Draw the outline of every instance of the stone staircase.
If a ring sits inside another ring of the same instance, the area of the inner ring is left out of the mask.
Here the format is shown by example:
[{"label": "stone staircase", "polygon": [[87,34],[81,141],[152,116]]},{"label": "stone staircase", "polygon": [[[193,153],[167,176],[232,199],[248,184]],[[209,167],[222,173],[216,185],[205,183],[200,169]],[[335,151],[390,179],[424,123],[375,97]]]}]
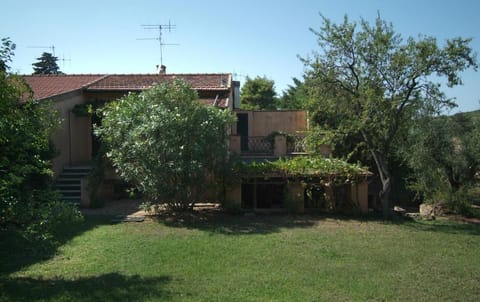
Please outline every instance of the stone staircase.
[{"label": "stone staircase", "polygon": [[65,166],[62,172],[59,176],[56,181],[56,186],[57,190],[61,193],[63,201],[75,204],[80,206],[81,198],[81,182],[84,177],[89,174],[93,167],[87,166]]}]

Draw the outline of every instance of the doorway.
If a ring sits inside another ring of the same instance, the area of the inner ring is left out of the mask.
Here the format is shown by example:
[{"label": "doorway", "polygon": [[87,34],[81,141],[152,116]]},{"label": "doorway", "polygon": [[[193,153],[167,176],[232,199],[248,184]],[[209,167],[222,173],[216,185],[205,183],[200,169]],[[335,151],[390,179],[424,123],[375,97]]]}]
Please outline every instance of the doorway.
[{"label": "doorway", "polygon": [[237,113],[237,133],[240,137],[240,143],[241,151],[244,152],[248,151],[248,134],[249,130],[248,125],[248,113]]}]

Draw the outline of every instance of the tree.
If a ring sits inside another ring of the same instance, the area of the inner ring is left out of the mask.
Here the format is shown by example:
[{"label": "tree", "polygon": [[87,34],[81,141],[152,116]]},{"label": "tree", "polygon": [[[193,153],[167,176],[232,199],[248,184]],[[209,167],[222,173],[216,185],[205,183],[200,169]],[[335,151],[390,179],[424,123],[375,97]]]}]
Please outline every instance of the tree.
[{"label": "tree", "polygon": [[58,58],[54,56],[50,53],[45,52],[40,56],[42,57],[37,58],[38,62],[32,64],[34,70],[33,74],[62,74],[57,63]]},{"label": "tree", "polygon": [[6,37],[8,38],[3,38],[1,39],[2,45],[0,51],[0,72],[7,72],[10,68],[8,64],[12,61],[12,56],[13,58],[15,47],[16,49],[16,44],[11,41],[10,38]]},{"label": "tree", "polygon": [[443,47],[438,46],[436,39],[431,37],[408,38],[405,42],[393,29],[392,25],[378,17],[373,25],[362,19],[359,23],[349,21],[346,15],[342,24],[335,24],[323,16],[323,23],[319,31],[311,30],[317,37],[320,51],[313,53],[312,57],[301,59],[306,67],[305,75],[307,91],[313,101],[308,105],[312,111],[322,112],[324,117],[334,121],[334,127],[329,127],[330,122],[322,123],[321,118],[315,121],[324,126],[338,137],[358,137],[357,145],[363,145],[371,156],[382,184],[380,196],[385,217],[390,215],[391,170],[390,161],[392,153],[401,133],[408,128],[413,117],[421,108],[437,114],[442,108],[454,106],[454,102],[442,93],[440,84],[433,81],[445,78],[449,87],[461,84],[460,72],[470,67],[477,68],[476,58],[469,45],[471,39],[456,38],[447,40]]},{"label": "tree", "polygon": [[[63,222],[70,222],[81,218],[78,210],[61,201],[53,186],[53,173],[50,160],[56,154],[50,139],[54,130],[61,122],[50,102],[37,102],[32,99],[32,93],[30,89],[20,76],[0,71],[0,216],[0,230],[13,229],[30,238],[43,239],[48,238],[56,225]],[[2,62],[8,62],[13,53],[12,43],[6,43],[0,52]]]},{"label": "tree", "polygon": [[95,130],[107,148],[107,154],[120,176],[133,185],[146,197],[147,201],[157,204],[165,203],[173,209],[183,210],[191,207],[203,197],[215,180],[227,157],[227,145],[226,126],[234,121],[234,117],[229,111],[201,104],[195,91],[184,81],[176,80],[171,83],[163,83],[139,94],[131,94],[117,101],[107,104],[103,110],[102,125]]},{"label": "tree", "polygon": [[449,204],[453,209],[463,214],[467,214],[470,209],[471,200],[469,194],[478,182],[476,175],[480,170],[480,122],[475,120],[471,115],[463,114],[458,114],[454,116],[428,117],[419,119],[408,137],[408,142],[403,150],[406,163],[413,172],[411,179],[411,186],[424,201],[435,203],[441,202]]},{"label": "tree", "polygon": [[274,81],[267,78],[258,76],[253,79],[247,76],[245,83],[241,89],[242,109],[257,110],[265,109],[270,110],[276,109],[276,94],[274,86]]},{"label": "tree", "polygon": [[305,87],[303,82],[297,78],[293,78],[293,85],[289,85],[286,91],[283,92],[282,96],[278,99],[277,103],[277,107],[281,109],[289,109],[296,110],[305,108],[308,101],[308,97],[306,93]]}]

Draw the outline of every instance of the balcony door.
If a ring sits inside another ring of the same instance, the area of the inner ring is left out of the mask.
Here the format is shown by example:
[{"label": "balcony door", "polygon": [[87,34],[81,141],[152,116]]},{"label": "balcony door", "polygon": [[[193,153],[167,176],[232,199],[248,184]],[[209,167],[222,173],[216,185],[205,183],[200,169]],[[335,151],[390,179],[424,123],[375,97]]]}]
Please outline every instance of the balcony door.
[{"label": "balcony door", "polygon": [[248,129],[248,113],[237,113],[237,133],[240,137],[240,139],[241,151],[244,152],[248,151]]}]

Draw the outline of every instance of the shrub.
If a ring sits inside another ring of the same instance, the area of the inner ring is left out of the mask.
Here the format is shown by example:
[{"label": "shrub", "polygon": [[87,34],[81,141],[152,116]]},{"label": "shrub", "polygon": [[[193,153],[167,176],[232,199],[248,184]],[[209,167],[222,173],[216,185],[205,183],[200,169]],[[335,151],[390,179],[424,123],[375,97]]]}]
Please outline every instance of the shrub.
[{"label": "shrub", "polygon": [[117,101],[107,104],[102,111],[103,115],[102,125],[95,130],[107,148],[107,156],[111,161],[117,172],[124,180],[133,184],[145,197],[150,202],[156,204],[165,203],[172,209],[182,209],[192,208],[194,204],[204,197],[205,193],[212,189],[210,185],[216,183],[217,177],[227,159],[227,145],[226,126],[234,121],[233,115],[227,110],[201,104],[195,91],[185,81],[175,80],[171,83],[163,83],[138,94],[133,93]]},{"label": "shrub", "polygon": [[0,214],[0,229],[14,228],[24,236],[30,239],[47,239],[51,237],[53,229],[60,223],[80,219],[80,213],[72,206],[62,203],[53,186],[53,173],[50,160],[56,153],[50,138],[54,130],[59,124],[59,118],[50,102],[37,102],[33,100],[31,91],[21,77],[0,70]]}]

